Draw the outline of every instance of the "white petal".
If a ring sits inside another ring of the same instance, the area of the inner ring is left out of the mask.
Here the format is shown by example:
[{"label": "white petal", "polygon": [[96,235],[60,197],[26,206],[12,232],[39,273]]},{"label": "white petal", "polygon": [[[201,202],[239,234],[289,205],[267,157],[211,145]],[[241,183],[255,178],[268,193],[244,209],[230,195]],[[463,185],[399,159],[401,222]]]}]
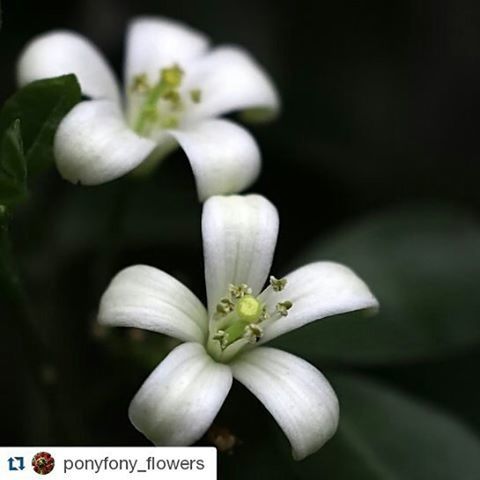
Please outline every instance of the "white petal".
[{"label": "white petal", "polygon": [[163,446],[189,445],[200,439],[215,418],[229,391],[232,383],[231,369],[226,365],[214,362],[199,343],[187,343],[175,348],[153,372],[144,383],[130,405],[129,416],[133,425],[156,445]]},{"label": "white petal", "polygon": [[234,377],[248,388],[266,407],[278,423],[291,443],[293,456],[296,460],[300,460],[313,453],[321,447],[336,432],[339,415],[338,401],[335,393],[326,379],[316,368],[307,362],[295,356],[277,349],[261,347],[247,352],[232,362],[231,366]]},{"label": "white petal", "polygon": [[127,49],[125,79],[127,88],[134,76],[144,74],[148,76],[151,82],[156,83],[159,78],[159,73],[162,68],[169,67],[178,64],[181,68],[204,53],[208,47],[208,39],[202,34],[181,23],[159,17],[140,17],[133,21],[129,27],[127,37]]},{"label": "white petal", "polygon": [[39,36],[31,41],[24,50],[17,65],[17,76],[20,86],[36,80],[70,74],[76,75],[84,94],[95,99],[110,99],[119,104],[120,100],[119,90],[113,73],[100,51],[88,40],[82,36],[72,32],[64,31],[56,31]]},{"label": "white petal", "polygon": [[194,294],[186,287],[174,278],[162,271],[155,268],[143,265],[136,265],[123,270],[114,277],[102,298],[99,313],[99,322],[106,325],[133,327],[145,329],[161,333],[185,341],[203,342],[206,338],[208,325],[206,309]]},{"label": "white petal", "polygon": [[201,201],[213,195],[235,193],[243,190],[252,184],[256,179],[260,170],[260,152],[254,139],[245,129],[229,121],[223,120],[207,120],[180,130],[168,131],[178,142],[185,152],[191,164],[196,181],[199,197]]},{"label": "white petal", "polygon": [[202,218],[202,228],[205,262],[205,275],[209,310],[210,314],[215,311],[215,307],[219,300],[227,294],[229,283],[235,284],[246,283],[252,288],[254,296],[260,292],[264,284],[271,265],[277,238],[279,222],[277,210],[268,200],[258,194],[245,196],[212,197],[205,203]]},{"label": "white petal", "polygon": [[274,292],[270,286],[262,295],[262,299],[272,308],[280,301],[288,300],[292,302],[293,306],[286,317],[282,317],[267,327],[260,343],[264,343],[284,333],[298,328],[311,322],[329,316],[363,309],[378,308],[378,302],[364,282],[350,269],[342,265],[331,262],[316,262],[300,268],[286,276],[287,282],[286,288],[280,293]]},{"label": "white petal", "polygon": [[89,185],[100,184],[117,178],[132,170],[145,160],[156,147],[155,142],[138,136],[127,126],[117,105],[113,102],[105,100],[82,102],[72,109],[62,121],[56,134],[54,150],[57,166],[62,176],[71,182]]},{"label": "white petal", "polygon": [[213,117],[240,110],[253,109],[263,111],[266,117],[271,117],[279,108],[280,100],[274,84],[268,75],[256,61],[245,51],[237,47],[220,47],[195,62],[187,72],[184,89],[186,93],[197,88],[201,93],[201,100],[198,104],[192,105],[191,112],[192,117]]}]

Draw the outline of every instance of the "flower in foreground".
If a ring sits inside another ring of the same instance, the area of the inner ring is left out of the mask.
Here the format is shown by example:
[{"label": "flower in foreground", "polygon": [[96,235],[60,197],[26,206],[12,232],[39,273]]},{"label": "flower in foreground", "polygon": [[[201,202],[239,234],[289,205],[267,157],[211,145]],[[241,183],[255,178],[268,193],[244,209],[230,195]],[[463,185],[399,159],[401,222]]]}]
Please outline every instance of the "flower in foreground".
[{"label": "flower in foreground", "polygon": [[23,85],[35,80],[73,73],[79,80],[83,94],[92,100],[79,103],[63,120],[57,133],[55,143],[56,162],[61,175],[69,181],[86,185],[100,184],[117,178],[141,166],[146,171],[179,144],[185,152],[192,166],[200,199],[204,199],[214,194],[233,193],[248,187],[257,177],[260,167],[260,152],[252,136],[243,128],[228,120],[215,118],[233,111],[244,111],[247,117],[257,120],[267,119],[278,110],[279,100],[275,88],[267,75],[248,53],[238,47],[224,46],[209,51],[209,41],[204,35],[182,24],[162,18],[147,17],[134,20],[128,28],[124,94],[120,92],[115,76],[100,52],[84,37],[69,31],[54,31],[34,39],[25,49],[18,63],[18,82]]},{"label": "flower in foreground", "polygon": [[215,195],[205,203],[202,220],[208,310],[189,289],[166,273],[152,267],[139,265],[126,268],[113,279],[101,301],[99,320],[103,325],[137,327],[168,335],[185,342],[171,351],[144,383],[130,405],[129,416],[135,427],[157,445],[188,445],[200,439],[215,418],[229,391],[234,377],[257,396],[274,417],[290,441],[294,458],[301,459],[319,449],[336,431],[339,413],[337,397],[326,379],[315,367],[294,355],[262,345],[278,336],[321,318],[354,310],[376,308],[378,303],[366,285],[347,267],[331,262],[312,263],[296,270],[280,279],[270,276],[267,288],[263,289],[271,266],[278,230],[278,216],[275,207],[261,195],[223,197]]}]

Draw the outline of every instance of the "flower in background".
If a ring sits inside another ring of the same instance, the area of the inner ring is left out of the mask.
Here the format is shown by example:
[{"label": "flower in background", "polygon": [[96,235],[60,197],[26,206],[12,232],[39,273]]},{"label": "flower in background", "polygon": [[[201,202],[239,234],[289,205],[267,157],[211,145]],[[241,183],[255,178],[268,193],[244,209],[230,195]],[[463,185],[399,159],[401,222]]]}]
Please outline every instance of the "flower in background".
[{"label": "flower in background", "polygon": [[209,50],[209,41],[204,35],[184,25],[167,19],[146,17],[134,20],[128,28],[124,94],[121,93],[113,73],[100,52],[85,38],[73,32],[55,31],[36,38],[26,47],[18,63],[18,82],[23,85],[35,80],[72,73],[78,77],[84,95],[92,100],[79,103],[61,123],[55,139],[55,157],[60,174],[69,181],[86,185],[100,184],[117,178],[139,167],[148,169],[180,144],[189,159],[195,176],[199,196],[201,201],[214,194],[233,193],[245,189],[256,179],[260,168],[260,153],[255,141],[247,131],[233,122],[216,117],[238,110],[244,111],[245,117],[260,120],[270,118],[279,108],[278,95],[269,77],[247,52],[235,46],[224,46]]},{"label": "flower in background", "polygon": [[134,426],[157,445],[188,445],[200,439],[216,416],[230,389],[234,377],[259,398],[277,421],[291,443],[294,457],[300,460],[320,448],[336,431],[339,415],[337,398],[329,383],[317,369],[302,359],[280,350],[263,346],[266,342],[318,319],[354,310],[375,308],[379,305],[366,285],[347,267],[331,262],[319,262],[306,265],[280,279],[270,276],[267,288],[263,289],[271,266],[278,230],[278,215],[274,206],[261,195],[212,197],[204,205],[202,223],[208,310],[189,289],[166,273],[152,267],[139,265],[126,268],[114,278],[102,298],[98,321],[105,325],[143,328],[171,336],[185,342],[171,351],[144,383],[130,405],[129,415]]}]

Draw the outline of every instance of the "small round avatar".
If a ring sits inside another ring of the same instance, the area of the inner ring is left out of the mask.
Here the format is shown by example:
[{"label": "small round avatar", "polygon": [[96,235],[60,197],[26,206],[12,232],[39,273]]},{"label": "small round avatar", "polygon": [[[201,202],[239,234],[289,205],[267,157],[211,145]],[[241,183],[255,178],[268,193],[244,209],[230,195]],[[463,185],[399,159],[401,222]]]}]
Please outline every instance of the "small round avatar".
[{"label": "small round avatar", "polygon": [[55,461],[51,454],[47,452],[39,452],[33,457],[31,462],[33,469],[37,474],[42,475],[46,475],[50,473],[54,469]]}]

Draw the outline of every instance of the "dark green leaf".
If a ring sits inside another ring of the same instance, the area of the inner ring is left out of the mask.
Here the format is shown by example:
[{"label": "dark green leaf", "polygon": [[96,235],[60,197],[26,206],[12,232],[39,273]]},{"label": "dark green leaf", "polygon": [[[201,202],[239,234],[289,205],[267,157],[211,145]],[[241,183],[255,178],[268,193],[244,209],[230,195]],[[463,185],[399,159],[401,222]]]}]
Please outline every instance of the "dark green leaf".
[{"label": "dark green leaf", "polygon": [[27,193],[26,180],[27,176],[26,161],[24,154],[20,129],[20,121],[16,120],[5,132],[0,140],[0,205],[10,205],[25,198]]},{"label": "dark green leaf", "polygon": [[334,438],[317,453],[296,465],[299,475],[305,479],[320,478],[342,480],[476,480],[480,477],[480,439],[459,421],[429,405],[422,403],[370,380],[351,376],[329,376],[339,397],[341,405],[340,427]]},{"label": "dark green leaf", "polygon": [[12,258],[11,245],[7,223],[3,216],[3,212],[0,210],[0,301],[2,302],[6,300],[18,300],[21,295],[21,290],[20,281]]},{"label": "dark green leaf", "polygon": [[451,207],[412,206],[411,208],[395,209],[364,219],[321,241],[304,255],[300,264],[310,261],[325,259],[338,261],[351,267],[365,280],[380,301],[380,313],[372,318],[361,313],[325,319],[282,337],[276,343],[281,346],[310,357],[322,357],[338,361],[368,363],[386,363],[433,357],[469,347],[480,342],[480,323],[478,319],[480,300],[477,289],[480,282],[480,226],[474,217],[462,210]]},{"label": "dark green leaf", "polygon": [[55,133],[59,123],[74,105],[80,101],[81,97],[80,87],[74,75],[68,75],[60,77],[36,81],[24,87],[11,97],[5,104],[0,114],[0,132],[4,132],[15,120],[20,119],[24,148],[29,171],[33,173],[47,167],[52,162],[53,156],[52,146]]}]

